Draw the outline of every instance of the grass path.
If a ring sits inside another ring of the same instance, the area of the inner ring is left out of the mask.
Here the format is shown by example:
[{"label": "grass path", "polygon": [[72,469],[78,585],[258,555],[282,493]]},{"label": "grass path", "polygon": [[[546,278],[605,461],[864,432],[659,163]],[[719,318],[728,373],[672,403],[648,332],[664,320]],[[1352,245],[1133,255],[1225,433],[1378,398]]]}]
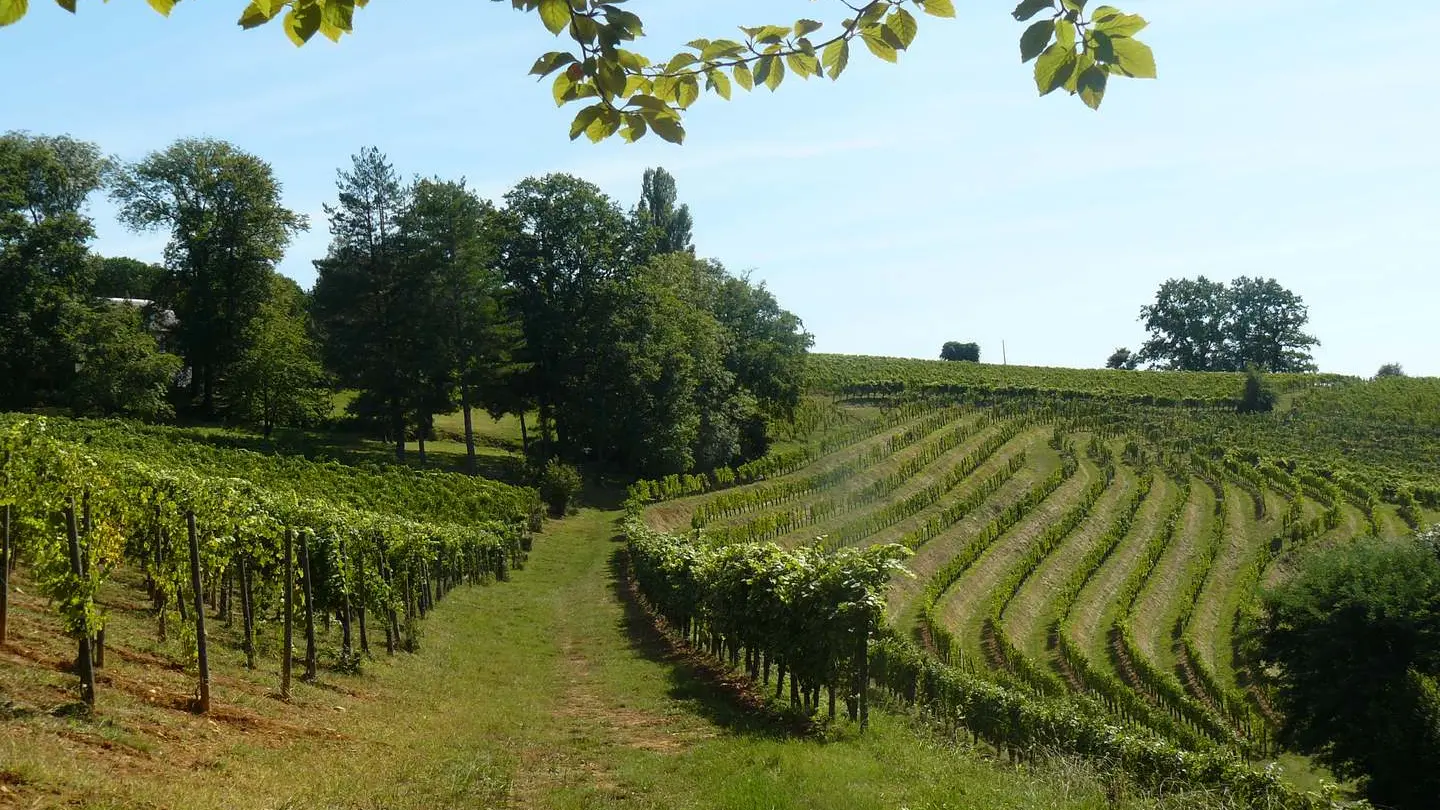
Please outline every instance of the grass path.
[{"label": "grass path", "polygon": [[876,711],[871,732],[861,737],[846,725],[822,735],[800,735],[739,697],[725,677],[669,647],[620,589],[616,571],[621,546],[613,537],[615,513],[586,511],[540,534],[530,562],[510,583],[455,590],[424,623],[421,653],[376,661],[360,677],[322,673],[322,687],[304,686],[290,707],[266,697],[272,714],[324,727],[324,734],[224,733],[214,721],[167,709],[161,712],[176,730],[219,740],[204,763],[185,762],[157,735],[147,754],[119,756],[109,746],[77,744],[89,724],[115,723],[120,697],[109,691],[110,721],[13,721],[0,726],[0,767],[6,792],[0,805],[19,795],[21,806],[296,808],[492,808],[1023,808],[1039,806],[1076,810],[1109,807],[1103,787],[1084,772],[1014,771],[917,730],[903,716]]},{"label": "grass path", "polygon": [[1239,603],[1251,595],[1234,592],[1243,566],[1250,565],[1263,554],[1279,528],[1279,516],[1283,514],[1283,503],[1268,490],[1264,491],[1267,515],[1262,519],[1256,520],[1251,497],[1227,482],[1226,497],[1227,521],[1225,535],[1213,569],[1210,573],[1198,598],[1192,620],[1192,634],[1200,640],[1199,651],[1207,664],[1230,685],[1234,684],[1230,642],[1234,612]]}]

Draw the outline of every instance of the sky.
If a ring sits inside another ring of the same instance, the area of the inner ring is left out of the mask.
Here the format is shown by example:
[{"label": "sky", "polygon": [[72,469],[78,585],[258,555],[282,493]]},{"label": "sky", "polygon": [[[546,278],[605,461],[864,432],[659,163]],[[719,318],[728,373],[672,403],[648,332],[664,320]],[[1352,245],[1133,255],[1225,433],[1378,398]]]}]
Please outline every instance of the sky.
[{"label": "sky", "polygon": [[[183,0],[166,20],[137,1],[81,4],[77,17],[37,0],[24,20],[0,31],[0,128],[88,138],[121,160],[135,161],[183,136],[220,137],[270,162],[284,187],[284,203],[310,217],[311,230],[296,239],[279,269],[309,287],[330,239],[323,205],[335,199],[335,175],[362,146],[377,145],[403,175],[461,178],[492,200],[527,176],[566,171],[590,180],[628,209],[637,201],[644,168],[665,166],[694,215],[697,251],[764,282],[814,335],[817,351],[935,358],[945,340],[978,341],[985,361],[1035,365],[1099,367],[1114,348],[1144,342],[1139,310],[1168,278],[1270,276],[1305,299],[1321,370],[1367,376],[1389,361],[1413,374],[1440,375],[1440,272],[1440,106],[1433,89],[1433,32],[1440,28],[1440,6],[1428,3],[1368,5],[1332,0],[1113,0],[1152,22],[1142,36],[1158,55],[1158,81],[1114,81],[1098,114],[1062,93],[1041,99],[1017,51],[1021,27],[1004,3],[960,3],[958,20],[922,18],[919,38],[894,66],[857,52],[841,81],[788,79],[779,91],[704,98],[687,113],[688,142],[678,148],[651,136],[640,143],[569,141],[572,108],[555,108],[547,85],[525,75],[535,57],[557,45],[535,18],[490,0],[375,0],[355,15],[356,35],[295,48],[276,26],[245,32],[234,25],[245,0]],[[638,51],[664,56],[695,36],[734,37],[736,26],[840,18],[838,0],[633,0],[649,34]],[[126,231],[103,195],[92,200],[97,252],[159,261],[167,235]]]}]

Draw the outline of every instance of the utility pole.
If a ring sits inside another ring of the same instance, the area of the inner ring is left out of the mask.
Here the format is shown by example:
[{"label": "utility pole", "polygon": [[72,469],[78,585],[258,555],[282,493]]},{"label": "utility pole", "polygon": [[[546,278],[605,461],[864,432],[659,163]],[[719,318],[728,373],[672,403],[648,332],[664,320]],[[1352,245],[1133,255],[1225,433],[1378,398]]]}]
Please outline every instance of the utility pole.
[{"label": "utility pole", "polygon": [[1008,356],[1006,350],[1005,341],[1002,340],[1002,365],[1008,366]]}]

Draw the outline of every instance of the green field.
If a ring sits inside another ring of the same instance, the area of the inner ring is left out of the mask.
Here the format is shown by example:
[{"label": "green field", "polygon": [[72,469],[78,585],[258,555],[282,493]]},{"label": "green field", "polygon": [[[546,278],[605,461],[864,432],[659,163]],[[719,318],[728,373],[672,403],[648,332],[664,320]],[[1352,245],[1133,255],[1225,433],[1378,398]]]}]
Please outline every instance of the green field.
[{"label": "green field", "polygon": [[[1282,411],[1242,417],[1224,408],[1231,379],[1144,372],[1084,372],[821,356],[809,396],[768,457],[734,470],[641,483],[630,489],[645,522],[667,532],[701,531],[665,541],[683,554],[741,553],[759,541],[801,556],[895,543],[914,552],[883,590],[883,631],[870,644],[869,729],[829,716],[819,687],[800,710],[747,647],[723,661],[660,630],[632,593],[621,493],[592,488],[579,515],[540,522],[534,491],[478,478],[385,465],[382,451],[315,433],[302,457],[236,431],[6,416],[4,498],[15,509],[12,537],[21,562],[12,581],[8,640],[0,648],[0,806],[167,807],[912,807],[1240,807],[1262,794],[1288,807],[1332,779],[1322,768],[1273,744],[1277,718],[1237,649],[1245,612],[1307,553],[1372,533],[1401,534],[1440,518],[1440,479],[1434,467],[1435,382],[1288,378]],[[97,675],[95,712],[79,710],[68,607],[46,596],[76,584],[62,574],[69,498],[74,497],[88,594],[105,619],[107,659]],[[285,534],[311,550],[317,677],[305,680],[304,621],[297,621],[292,695],[280,697]],[[198,677],[185,517],[198,523],[212,703],[208,716],[194,713]],[[479,418],[482,452],[518,465],[519,421]],[[458,414],[440,419],[430,449],[443,459],[455,453]],[[1072,729],[1112,729],[1082,746],[1048,722]],[[1154,762],[1229,763],[1158,774]],[[368,653],[359,650],[360,610],[370,616]],[[1246,776],[1273,764],[1280,781]],[[244,570],[254,621],[244,621]]]}]

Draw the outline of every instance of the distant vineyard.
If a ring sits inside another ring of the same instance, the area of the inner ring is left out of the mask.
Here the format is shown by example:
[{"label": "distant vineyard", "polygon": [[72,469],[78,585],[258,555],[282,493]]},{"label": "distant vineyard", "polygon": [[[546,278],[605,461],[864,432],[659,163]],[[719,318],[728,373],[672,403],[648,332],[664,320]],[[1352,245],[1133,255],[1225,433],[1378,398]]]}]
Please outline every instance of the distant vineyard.
[{"label": "distant vineyard", "polygon": [[305,678],[316,677],[315,620],[339,619],[343,633],[341,664],[350,666],[382,636],[387,652],[417,647],[418,623],[438,598],[459,583],[505,578],[524,558],[539,503],[536,492],[463,476],[393,468],[359,469],[211,447],[184,439],[178,432],[121,423],[5,417],[0,418],[0,537],[4,560],[23,559],[40,590],[55,603],[69,633],[77,639],[81,696],[95,702],[95,669],[104,660],[105,608],[99,597],[102,584],[121,564],[141,572],[158,620],[157,633],[197,639],[201,709],[208,708],[204,620],[207,609],[240,610],[242,645],[250,666],[257,667],[260,634],[281,633],[281,694],[288,693],[293,636],[303,633]]},{"label": "distant vineyard", "polygon": [[[1410,415],[1439,391],[1428,381],[1376,384],[1319,374],[1275,377],[1276,386],[1293,394],[1286,413],[1242,417],[1223,405],[1239,393],[1239,375],[1095,372],[820,355],[812,368],[818,390],[882,407],[870,420],[813,419],[807,462],[747,483],[734,476],[677,489],[646,481],[631,490],[630,551],[642,591],[688,634],[783,695],[788,670],[795,706],[813,711],[820,687],[854,707],[868,682],[1017,757],[1056,748],[1098,758],[1151,785],[1220,791],[1245,806],[1324,807],[1329,799],[1296,789],[1267,764],[1277,755],[1272,695],[1241,643],[1261,586],[1285,575],[1300,555],[1369,533],[1398,534],[1440,518],[1440,487],[1427,459],[1408,456],[1385,433],[1407,418],[1419,430],[1436,418]],[[830,609],[797,600],[830,582],[871,582],[894,549],[909,550],[906,572],[866,595],[835,591]],[[645,527],[646,503],[694,494],[684,504],[698,533],[672,537]],[[884,609],[863,657],[855,648],[856,616],[878,603]],[[1352,466],[1328,443],[1328,433],[1344,433],[1361,458]],[[800,671],[791,662],[819,654]]]},{"label": "distant vineyard", "polygon": [[[984,392],[1006,395],[1032,395],[1094,398],[1160,405],[1231,406],[1241,397],[1244,375],[1236,373],[1094,370],[1003,365],[850,355],[814,354],[808,360],[810,385],[816,390],[851,397],[892,397],[902,395],[934,394],[949,395]],[[1342,386],[1357,381],[1349,376],[1320,374],[1276,374],[1268,378],[1279,392]]]}]

